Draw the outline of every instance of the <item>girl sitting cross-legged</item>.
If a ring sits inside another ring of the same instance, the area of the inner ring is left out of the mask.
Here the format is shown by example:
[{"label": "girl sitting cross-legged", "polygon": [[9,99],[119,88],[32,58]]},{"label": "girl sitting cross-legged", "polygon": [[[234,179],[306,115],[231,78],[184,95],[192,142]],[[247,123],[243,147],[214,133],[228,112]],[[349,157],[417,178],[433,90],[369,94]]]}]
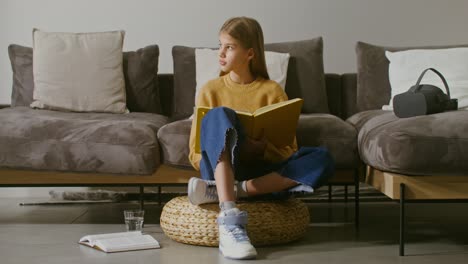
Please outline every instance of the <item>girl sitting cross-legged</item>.
[{"label": "girl sitting cross-legged", "polygon": [[219,202],[221,211],[218,218],[219,232],[219,249],[226,258],[241,259],[255,258],[257,254],[246,233],[247,213],[239,210],[236,206],[236,199],[240,198],[285,191],[293,191],[312,192],[334,174],[334,162],[327,150],[320,147],[303,147],[298,150],[296,140],[288,146],[279,148],[264,139],[256,140],[246,137],[234,110],[239,110],[253,112],[260,107],[288,100],[287,95],[276,82],[269,80],[265,62],[263,32],[259,24],[255,19],[244,17],[235,17],[226,21],[221,28],[219,34],[220,45],[218,54],[221,71],[220,77],[205,83],[196,100],[196,105],[214,107],[203,118],[201,130],[201,154],[195,153],[195,134],[196,118],[193,123],[190,138],[190,151],[189,158],[195,169],[200,170],[202,179],[191,177],[188,187],[188,196],[191,203],[197,205],[205,203]]}]

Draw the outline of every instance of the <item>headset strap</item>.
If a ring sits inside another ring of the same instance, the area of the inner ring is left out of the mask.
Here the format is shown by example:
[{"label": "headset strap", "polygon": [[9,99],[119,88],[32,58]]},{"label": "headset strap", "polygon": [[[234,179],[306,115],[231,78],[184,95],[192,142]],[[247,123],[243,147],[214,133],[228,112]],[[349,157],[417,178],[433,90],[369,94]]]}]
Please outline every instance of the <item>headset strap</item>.
[{"label": "headset strap", "polygon": [[444,85],[449,99],[450,99],[450,93],[448,85],[443,75],[438,71],[433,68],[428,68],[424,70],[419,77],[416,84],[416,88],[414,92],[418,92],[421,88],[420,83],[423,77],[428,70],[430,70],[437,74],[440,78],[442,81]]}]

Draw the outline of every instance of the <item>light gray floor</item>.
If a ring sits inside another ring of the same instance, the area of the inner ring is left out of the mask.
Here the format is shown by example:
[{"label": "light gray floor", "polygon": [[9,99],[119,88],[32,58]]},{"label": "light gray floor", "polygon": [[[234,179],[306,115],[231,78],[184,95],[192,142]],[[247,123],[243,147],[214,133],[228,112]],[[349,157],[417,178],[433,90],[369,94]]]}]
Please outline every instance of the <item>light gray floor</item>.
[{"label": "light gray floor", "polygon": [[[468,263],[468,204],[408,204],[408,243],[406,249],[408,256],[398,257],[398,212],[399,205],[392,202],[371,202],[361,203],[361,227],[358,233],[353,226],[354,216],[353,203],[309,203],[311,222],[305,238],[297,242],[281,246],[266,247],[258,248],[259,256],[256,263],[363,263]],[[217,248],[202,247],[186,245],[172,241],[163,234],[158,224],[161,209],[154,202],[146,205],[145,232],[151,233],[161,243],[162,249],[108,254],[76,244],[79,238],[87,234],[118,232],[124,231],[122,212],[125,208],[138,208],[137,203],[115,203],[87,205],[18,206],[25,199],[1,199],[0,204],[0,264],[19,263],[58,263],[62,264],[75,263],[169,263],[173,264],[184,263],[196,264],[225,263],[237,263],[238,261],[224,259],[218,252]]]}]

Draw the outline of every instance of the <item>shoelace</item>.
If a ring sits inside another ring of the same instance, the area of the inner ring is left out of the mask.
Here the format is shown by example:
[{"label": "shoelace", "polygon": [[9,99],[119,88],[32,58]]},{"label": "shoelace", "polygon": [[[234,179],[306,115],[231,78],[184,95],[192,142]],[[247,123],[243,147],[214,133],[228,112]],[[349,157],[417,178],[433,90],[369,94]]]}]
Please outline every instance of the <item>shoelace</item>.
[{"label": "shoelace", "polygon": [[230,225],[226,226],[226,228],[228,231],[234,238],[237,242],[250,241],[248,237],[244,227],[241,225]]},{"label": "shoelace", "polygon": [[313,193],[313,189],[311,187],[303,185],[299,185],[297,186],[296,186],[285,191],[289,194],[294,195],[308,195]]},{"label": "shoelace", "polygon": [[216,186],[216,182],[213,180],[204,180],[204,181],[207,185],[208,187],[212,186]]},{"label": "shoelace", "polygon": [[216,187],[214,186],[215,187],[208,185],[208,187],[206,189],[205,193],[205,197],[209,198],[210,199],[217,199],[218,196]]},{"label": "shoelace", "polygon": [[[212,180],[203,180],[206,184],[207,186],[205,194],[206,197],[210,199],[217,199],[218,197],[216,186],[216,181]],[[235,182],[235,193],[237,193],[237,182]]]}]

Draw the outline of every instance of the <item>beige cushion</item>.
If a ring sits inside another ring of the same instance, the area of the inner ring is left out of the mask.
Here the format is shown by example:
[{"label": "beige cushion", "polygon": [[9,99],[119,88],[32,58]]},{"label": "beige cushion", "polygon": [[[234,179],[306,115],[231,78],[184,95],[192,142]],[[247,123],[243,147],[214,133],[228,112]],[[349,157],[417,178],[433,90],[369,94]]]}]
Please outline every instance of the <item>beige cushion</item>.
[{"label": "beige cushion", "polygon": [[[158,69],[159,49],[158,45],[150,45],[134,51],[129,51],[123,52],[123,71],[125,80],[126,100],[126,105],[129,111],[134,112],[163,113],[160,97],[160,86],[157,75]],[[29,106],[33,101],[33,92],[34,88],[33,73],[33,51],[32,47],[26,47],[14,44],[10,44],[8,47],[9,56],[13,73],[13,83],[11,101],[11,106]]]},{"label": "beige cushion", "polygon": [[33,51],[34,101],[30,107],[83,112],[100,112],[123,113],[128,112],[126,105],[125,85],[122,67],[122,49],[124,37],[124,31],[119,31],[92,33],[51,33],[33,29]]}]

